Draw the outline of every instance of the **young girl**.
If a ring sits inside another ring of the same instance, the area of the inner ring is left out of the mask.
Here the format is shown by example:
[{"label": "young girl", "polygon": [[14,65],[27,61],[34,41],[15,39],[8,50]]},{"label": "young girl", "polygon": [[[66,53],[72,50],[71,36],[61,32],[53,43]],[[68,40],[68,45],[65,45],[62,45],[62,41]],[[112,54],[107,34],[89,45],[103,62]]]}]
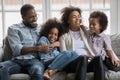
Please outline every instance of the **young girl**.
[{"label": "young girl", "polygon": [[42,60],[43,63],[47,69],[44,74],[44,76],[46,80],[50,80],[52,75],[58,71],[58,70],[62,70],[64,67],[65,66],[74,59],[78,57],[77,53],[73,51],[74,52],[66,51],[60,53],[58,49],[58,48],[60,45],[59,41],[58,40],[59,38],[62,34],[62,27],[60,22],[56,19],[49,19],[44,25],[43,23],[40,33],[40,38],[38,42],[38,45],[42,45],[45,44],[49,46],[50,48],[50,52],[48,53],[44,53],[38,52],[40,60]]},{"label": "young girl", "polygon": [[38,46],[39,45],[45,44],[48,45],[51,49],[49,53],[43,53],[39,52],[40,59],[44,62],[46,62],[53,59],[60,54],[57,48],[58,46],[59,48],[59,44],[58,39],[61,35],[61,23],[55,19],[49,19],[46,23],[42,25],[40,33],[40,38],[38,42]]},{"label": "young girl", "polygon": [[109,37],[103,33],[104,31],[107,27],[108,22],[107,17],[105,14],[105,13],[99,11],[95,11],[91,13],[89,19],[89,26],[91,34],[90,39],[92,40],[93,46],[97,53],[97,54],[94,55],[101,55],[105,65],[106,65],[109,70],[113,70],[116,71],[120,70],[120,67],[118,67],[119,65],[119,61],[117,57],[113,52],[111,45],[111,42]]}]

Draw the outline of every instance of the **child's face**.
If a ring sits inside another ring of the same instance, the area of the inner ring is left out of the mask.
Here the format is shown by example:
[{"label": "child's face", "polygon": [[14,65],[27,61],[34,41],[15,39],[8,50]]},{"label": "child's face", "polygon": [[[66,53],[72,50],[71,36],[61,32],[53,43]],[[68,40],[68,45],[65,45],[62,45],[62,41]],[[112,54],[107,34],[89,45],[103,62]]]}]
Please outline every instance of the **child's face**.
[{"label": "child's face", "polygon": [[92,33],[99,34],[101,30],[101,26],[100,26],[97,18],[90,18],[89,21],[89,28]]},{"label": "child's face", "polygon": [[52,28],[49,33],[48,36],[48,38],[50,42],[51,43],[55,42],[57,40],[59,31],[58,30],[57,28]]}]

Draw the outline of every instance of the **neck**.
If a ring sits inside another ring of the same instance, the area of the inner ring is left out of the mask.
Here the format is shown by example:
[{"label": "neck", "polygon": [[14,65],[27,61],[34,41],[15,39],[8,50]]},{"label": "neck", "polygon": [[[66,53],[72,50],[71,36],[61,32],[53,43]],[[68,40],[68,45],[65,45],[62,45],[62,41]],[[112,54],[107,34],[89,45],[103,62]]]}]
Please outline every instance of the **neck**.
[{"label": "neck", "polygon": [[80,31],[80,28],[78,27],[70,27],[70,30],[73,31]]}]

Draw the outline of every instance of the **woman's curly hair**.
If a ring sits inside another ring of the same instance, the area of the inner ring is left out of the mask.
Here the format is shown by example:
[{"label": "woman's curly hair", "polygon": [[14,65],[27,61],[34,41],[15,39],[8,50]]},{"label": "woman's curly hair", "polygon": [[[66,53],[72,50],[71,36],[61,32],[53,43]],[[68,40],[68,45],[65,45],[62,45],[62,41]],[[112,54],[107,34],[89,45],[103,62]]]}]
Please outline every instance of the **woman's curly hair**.
[{"label": "woman's curly hair", "polygon": [[68,22],[70,14],[74,11],[78,11],[81,16],[81,14],[82,12],[80,8],[72,6],[67,6],[69,7],[64,7],[61,11],[62,16],[61,19],[61,20],[64,30],[63,29],[64,33],[67,33],[69,30],[69,23]]},{"label": "woman's curly hair", "polygon": [[48,37],[48,35],[51,29],[56,28],[57,28],[59,32],[58,35],[58,39],[62,34],[62,26],[60,21],[55,18],[51,19],[49,19],[44,23],[41,25],[40,33],[40,37],[43,36]]}]

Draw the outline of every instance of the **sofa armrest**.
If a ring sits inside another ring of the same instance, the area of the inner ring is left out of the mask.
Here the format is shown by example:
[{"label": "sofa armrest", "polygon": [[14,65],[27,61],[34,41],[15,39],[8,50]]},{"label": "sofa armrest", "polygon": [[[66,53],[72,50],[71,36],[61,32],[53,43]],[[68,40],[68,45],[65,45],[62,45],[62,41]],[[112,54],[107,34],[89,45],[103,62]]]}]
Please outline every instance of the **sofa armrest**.
[{"label": "sofa armrest", "polygon": [[0,47],[0,61],[2,61],[3,53],[3,49],[4,48]]}]

